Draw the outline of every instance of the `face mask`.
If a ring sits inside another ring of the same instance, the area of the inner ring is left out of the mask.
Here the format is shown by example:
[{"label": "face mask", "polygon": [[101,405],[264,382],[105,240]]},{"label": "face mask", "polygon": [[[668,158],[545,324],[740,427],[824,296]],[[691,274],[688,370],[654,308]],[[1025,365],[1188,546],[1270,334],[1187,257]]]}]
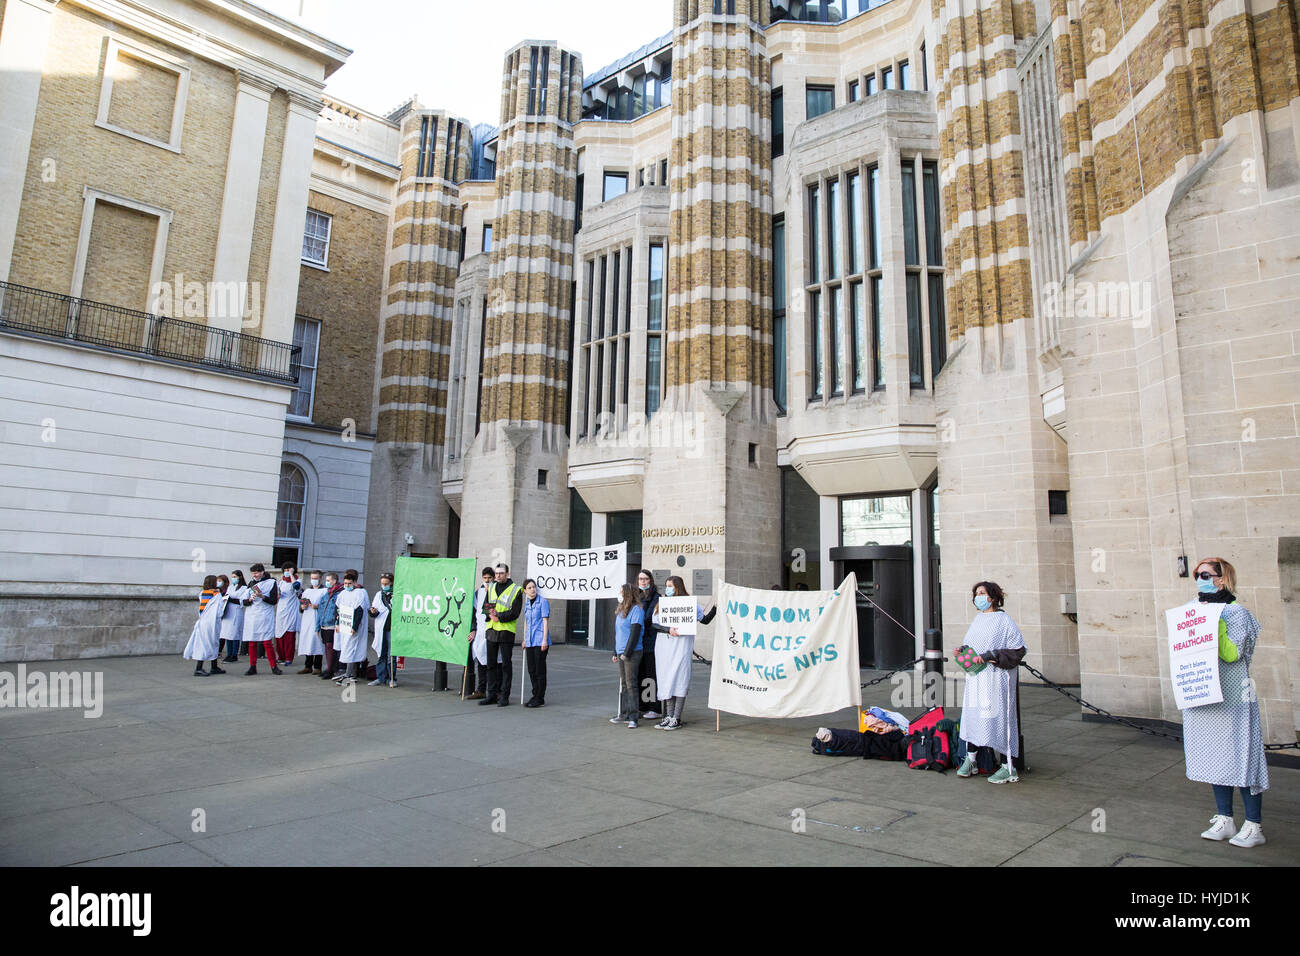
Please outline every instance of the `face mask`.
[{"label": "face mask", "polygon": [[350,584],[345,584],[344,589],[347,591],[351,591],[354,589],[354,585]]},{"label": "face mask", "polygon": [[391,594],[393,589],[391,585],[382,585],[382,591],[386,594]]},{"label": "face mask", "polygon": [[1214,583],[1212,578],[1211,580],[1197,579],[1197,587],[1200,594],[1214,594],[1218,592],[1219,588]]},{"label": "face mask", "polygon": [[671,585],[666,587],[664,592],[666,596],[670,597],[674,596],[675,592],[675,588]]},{"label": "face mask", "polygon": [[319,578],[311,578],[311,587],[315,588],[319,587],[320,583]]},{"label": "face mask", "polygon": [[639,589],[643,591],[648,591],[649,589],[649,585],[645,584],[639,585]]},{"label": "face mask", "polygon": [[987,610],[991,605],[991,600],[985,595],[979,595],[974,598],[974,604],[978,610],[983,611]]}]

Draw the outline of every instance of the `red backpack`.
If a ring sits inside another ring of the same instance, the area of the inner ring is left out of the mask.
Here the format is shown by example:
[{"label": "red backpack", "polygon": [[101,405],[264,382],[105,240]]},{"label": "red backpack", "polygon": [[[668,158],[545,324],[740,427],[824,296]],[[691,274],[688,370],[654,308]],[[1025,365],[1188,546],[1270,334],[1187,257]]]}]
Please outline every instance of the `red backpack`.
[{"label": "red backpack", "polygon": [[915,769],[934,770],[942,772],[954,766],[952,743],[948,732],[936,729],[936,725],[945,719],[943,707],[936,707],[911,722],[907,739],[907,762],[909,767]]}]

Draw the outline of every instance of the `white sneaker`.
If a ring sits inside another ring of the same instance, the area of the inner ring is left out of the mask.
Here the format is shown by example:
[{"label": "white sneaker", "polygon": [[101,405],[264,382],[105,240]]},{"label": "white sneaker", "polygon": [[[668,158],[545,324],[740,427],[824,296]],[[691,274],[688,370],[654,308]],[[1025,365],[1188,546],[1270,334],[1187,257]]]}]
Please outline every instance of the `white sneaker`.
[{"label": "white sneaker", "polygon": [[1233,845],[1247,848],[1263,844],[1266,842],[1261,825],[1247,820],[1238,833],[1228,841]]},{"label": "white sneaker", "polygon": [[1201,838],[1217,841],[1222,841],[1233,837],[1238,832],[1231,817],[1217,814],[1210,819],[1211,826],[1201,834]]},{"label": "white sneaker", "polygon": [[641,716],[644,719],[658,719],[661,715],[657,711],[653,710],[649,710],[642,713]]},{"label": "white sneaker", "polygon": [[368,682],[367,686],[377,686],[382,683],[380,680],[376,679]]},{"label": "white sneaker", "polygon": [[623,723],[625,719],[623,716],[619,715],[619,716],[612,717],[608,720],[612,724],[616,724]]}]

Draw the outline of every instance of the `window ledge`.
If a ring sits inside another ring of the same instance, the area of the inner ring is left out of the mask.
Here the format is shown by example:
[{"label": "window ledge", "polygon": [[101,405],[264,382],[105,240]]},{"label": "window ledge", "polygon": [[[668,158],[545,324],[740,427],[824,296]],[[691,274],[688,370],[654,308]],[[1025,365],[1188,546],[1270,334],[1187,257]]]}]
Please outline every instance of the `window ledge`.
[{"label": "window ledge", "polygon": [[304,258],[300,260],[302,265],[305,265],[322,272],[329,273],[330,269],[326,265],[310,260]]},{"label": "window ledge", "polygon": [[162,141],[128,129],[114,125],[104,121],[96,120],[94,125],[99,128],[122,135],[135,140],[178,154],[182,152],[178,143]]}]

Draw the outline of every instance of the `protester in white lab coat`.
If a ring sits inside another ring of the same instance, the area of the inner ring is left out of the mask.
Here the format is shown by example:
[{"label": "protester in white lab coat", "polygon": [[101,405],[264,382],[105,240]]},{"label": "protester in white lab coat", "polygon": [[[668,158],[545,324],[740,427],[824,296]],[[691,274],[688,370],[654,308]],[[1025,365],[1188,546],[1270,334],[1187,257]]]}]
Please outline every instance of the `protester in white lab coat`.
[{"label": "protester in white lab coat", "polygon": [[321,603],[328,593],[322,582],[322,575],[320,571],[310,571],[308,577],[310,586],[303,591],[300,599],[301,609],[301,619],[298,634],[299,648],[305,656],[304,667],[298,674],[321,674],[324,648],[320,634],[319,611]]},{"label": "protester in white lab coat", "polygon": [[[225,662],[237,662],[242,644],[244,612],[242,601],[247,595],[247,585],[241,571],[236,568],[228,580],[226,592],[228,599],[221,623],[221,639],[224,644]],[[218,577],[219,583],[223,577]]]},{"label": "protester in white lab coat", "polygon": [[195,661],[194,676],[209,676],[202,666],[205,661],[211,661],[211,672],[216,675],[225,673],[218,665],[220,633],[220,621],[227,599],[220,591],[217,576],[208,575],[205,579],[199,602],[199,615],[183,654],[184,658]]},{"label": "protester in white lab coat", "polygon": [[347,665],[346,673],[334,679],[344,683],[355,683],[359,670],[359,665],[364,665],[368,657],[366,615],[370,600],[366,590],[358,585],[358,572],[352,568],[344,572],[344,589],[336,598],[337,617],[336,640],[339,644],[339,662]]},{"label": "protester in white lab coat", "polygon": [[265,570],[265,566],[259,563],[251,566],[250,572],[255,576],[242,602],[245,608],[244,642],[248,645],[250,665],[244,676],[257,675],[257,647],[261,645],[271,666],[271,672],[276,675],[283,674],[277,664],[274,647],[274,640],[276,636],[276,608],[280,594],[275,582]]},{"label": "protester in white lab coat", "polygon": [[[657,696],[662,702],[663,719],[655,725],[656,729],[675,730],[680,727],[685,700],[689,690],[694,642],[694,635],[679,634],[677,628],[673,627],[659,633],[654,649]],[[683,579],[679,576],[669,576],[662,594],[663,598],[688,596]],[[707,613],[696,603],[696,619],[698,623],[710,624],[716,613],[716,604]],[[654,621],[658,624],[659,612],[656,606]]]},{"label": "protester in white lab coat", "polygon": [[391,609],[393,586],[393,577],[389,574],[382,574],[380,580],[381,586],[371,602],[369,614],[373,620],[374,634],[372,645],[378,656],[376,679],[369,682],[369,686],[377,686],[387,683],[389,687],[396,687],[395,661],[390,658],[391,624]]},{"label": "protester in white lab coat", "polygon": [[282,578],[276,583],[281,595],[276,610],[277,652],[284,664],[289,665],[296,655],[296,636],[301,624],[301,607],[300,603],[301,583],[298,579],[296,566],[292,563],[285,563],[282,567]]},{"label": "protester in white lab coat", "polygon": [[968,778],[976,773],[978,749],[984,747],[1003,752],[1007,760],[987,779],[990,784],[1016,783],[1020,779],[1013,760],[1019,756],[1019,717],[1016,706],[1016,687],[1018,667],[1026,652],[1024,639],[1016,624],[1002,608],[1005,600],[1004,592],[995,582],[981,581],[972,587],[972,600],[977,612],[962,642],[976,653],[974,664],[986,663],[992,665],[967,676],[961,712],[960,737],[967,742],[967,757],[956,775]]},{"label": "protester in white lab coat", "polygon": [[485,566],[481,573],[482,585],[473,593],[474,613],[471,619],[470,648],[467,664],[468,671],[465,678],[467,695],[466,700],[481,700],[486,697],[487,679],[487,642],[486,638],[488,617],[486,611],[486,602],[488,590],[495,577],[493,569]]}]

